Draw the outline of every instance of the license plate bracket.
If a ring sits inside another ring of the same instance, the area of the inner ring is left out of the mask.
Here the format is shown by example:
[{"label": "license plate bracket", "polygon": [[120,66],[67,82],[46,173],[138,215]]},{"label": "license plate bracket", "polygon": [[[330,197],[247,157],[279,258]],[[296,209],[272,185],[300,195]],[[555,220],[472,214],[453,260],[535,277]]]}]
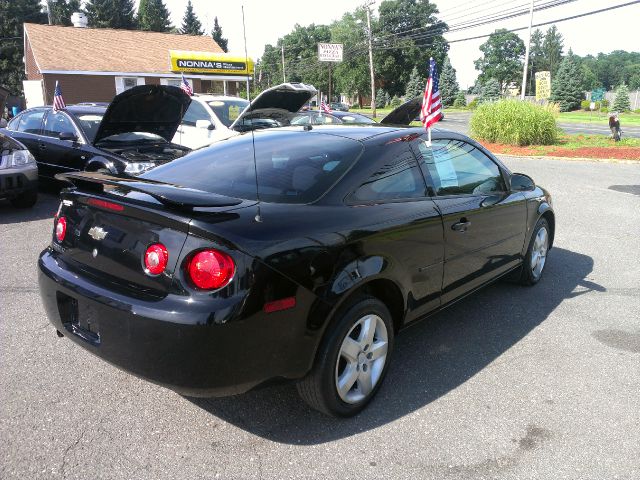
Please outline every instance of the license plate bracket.
[{"label": "license plate bracket", "polygon": [[61,320],[64,327],[68,332],[73,334],[85,341],[95,346],[99,346],[101,342],[100,336],[96,322],[92,325],[91,321],[93,317],[87,314],[87,309],[82,309],[82,315],[76,299],[61,292],[57,292],[57,298],[58,308]]}]

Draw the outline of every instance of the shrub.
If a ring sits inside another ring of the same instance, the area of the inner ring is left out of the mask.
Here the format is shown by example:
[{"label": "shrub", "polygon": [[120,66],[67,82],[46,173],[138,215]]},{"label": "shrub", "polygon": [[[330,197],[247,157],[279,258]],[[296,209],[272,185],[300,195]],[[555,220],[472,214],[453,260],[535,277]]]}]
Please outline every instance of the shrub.
[{"label": "shrub", "polygon": [[601,107],[600,112],[603,113],[608,113],[609,109],[606,107]]},{"label": "shrub", "polygon": [[640,114],[640,109],[637,109],[633,111],[634,113],[639,114]]},{"label": "shrub", "polygon": [[601,107],[609,107],[610,103],[608,100],[603,99],[601,102]]},{"label": "shrub", "polygon": [[398,96],[394,96],[390,103],[390,106],[393,108],[400,107],[398,106],[402,105],[402,101]]},{"label": "shrub", "polygon": [[623,83],[616,90],[614,102],[612,108],[616,111],[623,112],[631,110],[628,87]]},{"label": "shrub", "polygon": [[471,110],[474,110],[478,107],[479,101],[477,97],[471,101],[467,106],[467,108]]},{"label": "shrub", "polygon": [[590,103],[592,103],[588,100],[582,100],[580,105],[582,110],[589,111],[590,109]]},{"label": "shrub", "polygon": [[473,115],[470,122],[472,136],[489,142],[523,146],[535,144],[542,145],[554,144],[558,137],[558,132],[553,111],[558,106],[542,106],[531,103],[514,100],[501,100],[496,102],[483,104],[479,106]]},{"label": "shrub", "polygon": [[459,91],[454,101],[453,106],[455,108],[462,108],[466,107],[466,99],[464,93],[465,92]]}]

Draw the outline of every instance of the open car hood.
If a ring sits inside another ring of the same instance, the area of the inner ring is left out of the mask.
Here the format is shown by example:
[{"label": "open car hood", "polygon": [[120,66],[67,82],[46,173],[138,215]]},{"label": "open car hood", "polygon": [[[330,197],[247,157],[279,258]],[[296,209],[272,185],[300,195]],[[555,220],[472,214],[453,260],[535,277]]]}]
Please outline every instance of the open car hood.
[{"label": "open car hood", "polygon": [[260,93],[229,127],[232,130],[243,131],[258,128],[268,128],[273,121],[287,124],[291,113],[297,112],[318,93],[315,87],[301,83],[284,83],[268,89]]},{"label": "open car hood", "polygon": [[157,85],[142,85],[130,89],[116,96],[109,105],[98,128],[94,141],[95,144],[110,136],[124,133],[137,132],[145,132],[158,135],[170,142],[178,128],[187,109],[191,102],[191,98],[178,87]]},{"label": "open car hood", "polygon": [[420,112],[422,104],[422,97],[417,97],[406,102],[393,110],[382,119],[380,123],[387,125],[409,125],[417,117]]}]

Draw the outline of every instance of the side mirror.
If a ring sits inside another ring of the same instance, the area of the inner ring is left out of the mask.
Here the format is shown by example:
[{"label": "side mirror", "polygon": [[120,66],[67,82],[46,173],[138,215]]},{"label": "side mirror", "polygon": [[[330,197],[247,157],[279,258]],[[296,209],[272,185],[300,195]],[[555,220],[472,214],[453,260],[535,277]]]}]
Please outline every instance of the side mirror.
[{"label": "side mirror", "polygon": [[209,130],[213,130],[216,128],[210,120],[206,120],[202,119],[204,120],[196,120],[195,125],[196,128],[200,128]]},{"label": "side mirror", "polygon": [[78,138],[76,134],[71,132],[60,132],[59,135],[59,139],[65,141],[77,142]]},{"label": "side mirror", "polygon": [[514,173],[511,177],[511,190],[519,192],[528,191],[533,191],[536,187],[533,179],[527,175],[519,173]]}]

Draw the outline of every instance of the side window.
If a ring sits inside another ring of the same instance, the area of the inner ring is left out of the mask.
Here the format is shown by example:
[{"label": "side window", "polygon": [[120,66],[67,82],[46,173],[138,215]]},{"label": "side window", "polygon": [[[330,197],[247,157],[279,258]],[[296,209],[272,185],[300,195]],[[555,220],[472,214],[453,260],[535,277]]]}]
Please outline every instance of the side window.
[{"label": "side window", "polygon": [[61,132],[76,134],[76,131],[71,121],[67,116],[67,115],[61,112],[56,112],[50,111],[46,118],[43,131],[43,135],[58,138]]},{"label": "side window", "polygon": [[391,158],[365,182],[355,191],[350,195],[349,200],[353,202],[376,202],[400,199],[424,197],[426,186],[412,152],[406,150],[398,154],[397,149]]},{"label": "side window", "polygon": [[489,194],[505,191],[504,182],[499,167],[481,151],[472,145],[463,141],[450,139],[452,140],[434,140],[429,148],[424,141],[418,141],[418,149],[433,181],[436,195]]},{"label": "side window", "polygon": [[40,134],[40,130],[42,125],[42,119],[46,110],[35,110],[37,111],[27,112],[23,113],[19,118],[19,122],[17,126],[17,130],[22,132],[34,134]]},{"label": "side window", "polygon": [[211,120],[211,117],[207,110],[201,104],[196,101],[192,101],[183,118],[182,123],[184,125],[195,126],[197,120]]}]

